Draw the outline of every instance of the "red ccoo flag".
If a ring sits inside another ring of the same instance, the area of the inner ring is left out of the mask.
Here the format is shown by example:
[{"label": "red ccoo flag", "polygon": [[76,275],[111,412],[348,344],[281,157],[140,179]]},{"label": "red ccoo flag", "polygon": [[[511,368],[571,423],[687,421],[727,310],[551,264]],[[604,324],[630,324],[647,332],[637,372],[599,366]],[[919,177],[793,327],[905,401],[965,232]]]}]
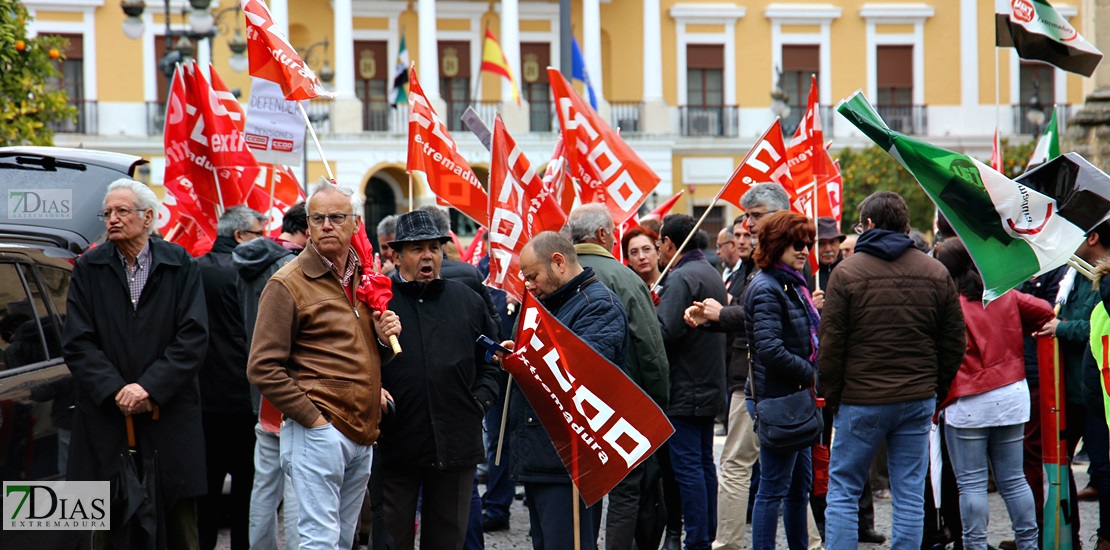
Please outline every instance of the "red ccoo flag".
[{"label": "red ccoo flag", "polygon": [[991,168],[1000,173],[1005,173],[1003,167],[1003,159],[1000,141],[999,131],[996,127],[992,142],[992,151],[990,159],[990,164]]},{"label": "red ccoo flag", "polygon": [[556,136],[556,143],[550,160],[547,165],[542,179],[545,189],[554,195],[565,215],[569,216],[577,196],[575,188],[567,172],[567,165],[562,134]]},{"label": "red ccoo flag", "polygon": [[[802,118],[793,138],[790,142],[787,151],[792,180],[795,186],[799,188],[827,176],[831,170],[830,161],[825,148],[820,115],[819,93],[815,76],[811,76],[811,83],[806,112]],[[798,194],[796,189],[786,187],[792,199]]]},{"label": "red ccoo flag", "polygon": [[776,119],[766,130],[728,180],[720,197],[741,209],[740,199],[752,186],[758,183],[771,182],[778,183],[788,190],[792,190],[794,186],[787,160],[787,152],[784,142],[780,121]]},{"label": "red ccoo flag", "polygon": [[606,204],[613,216],[615,223],[619,225],[634,215],[647,196],[660,183],[660,178],[578,94],[557,69],[547,68],[564,141],[569,174],[578,180],[580,197],[583,203],[598,202]]},{"label": "red ccoo flag", "polygon": [[638,465],[655,451],[674,433],[674,429],[658,406],[616,366],[600,355],[552,315],[529,293],[525,293],[516,341],[517,350],[503,358],[503,366],[511,374],[532,406],[587,506],[595,504]]},{"label": "red ccoo flag", "polygon": [[524,155],[504,126],[502,118],[498,115],[495,120],[492,141],[492,152],[489,183],[490,187],[489,217],[490,257],[489,275],[485,283],[490,287],[503,289],[519,301],[525,293],[524,281],[520,275],[519,256],[525,244],[535,235],[546,230],[558,231],[566,223],[566,217],[552,194],[547,191],[535,168]]},{"label": "red ccoo flag", "polygon": [[249,75],[275,82],[280,85],[287,100],[306,100],[321,96],[335,97],[325,89],[315,74],[304,62],[282,33],[275,26],[270,12],[265,3],[260,0],[242,0],[241,5],[246,17],[249,69]]},{"label": "red ccoo flag", "polygon": [[409,102],[410,106],[408,152],[406,169],[416,177],[424,179],[435,195],[474,220],[480,225],[487,225],[488,195],[464,158],[458,151],[457,143],[451,138],[446,126],[438,116],[428,101],[418,81],[415,70],[410,70]]}]

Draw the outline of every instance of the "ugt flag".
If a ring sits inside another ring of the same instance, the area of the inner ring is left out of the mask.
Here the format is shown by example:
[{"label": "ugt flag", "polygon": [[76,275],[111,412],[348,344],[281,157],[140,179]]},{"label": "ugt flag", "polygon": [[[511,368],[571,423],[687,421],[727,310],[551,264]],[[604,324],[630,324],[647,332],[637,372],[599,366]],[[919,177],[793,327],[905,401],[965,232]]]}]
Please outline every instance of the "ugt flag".
[{"label": "ugt flag", "polygon": [[1102,53],[1085,39],[1045,0],[1010,0],[1010,13],[996,13],[996,45],[1000,47],[1014,47],[1021,58],[1047,62],[1063,70],[1090,77],[1102,60]]},{"label": "ugt flag", "polygon": [[976,159],[923,142],[891,130],[860,91],[840,103],[837,110],[873,141],[900,162],[917,180],[963,240],[982,276],[984,284],[984,301],[989,302],[1028,279],[1064,264],[1085,237],[1085,231],[1070,220],[1058,214],[1055,200],[1028,187],[1014,182]]},{"label": "ugt flag", "polygon": [[595,504],[632,470],[655,451],[675,432],[659,406],[616,366],[601,356],[550,313],[529,293],[525,293],[514,352],[503,357],[502,365],[513,377],[537,415],[587,506]]}]

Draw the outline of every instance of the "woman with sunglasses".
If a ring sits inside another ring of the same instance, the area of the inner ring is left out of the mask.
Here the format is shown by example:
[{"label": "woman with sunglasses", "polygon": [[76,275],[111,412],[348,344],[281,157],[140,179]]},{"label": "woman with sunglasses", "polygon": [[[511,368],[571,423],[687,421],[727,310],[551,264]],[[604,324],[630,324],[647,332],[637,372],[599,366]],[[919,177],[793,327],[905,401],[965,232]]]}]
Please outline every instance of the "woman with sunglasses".
[{"label": "woman with sunglasses", "polygon": [[[815,385],[819,314],[803,274],[815,244],[815,226],[811,219],[789,211],[778,211],[763,220],[759,232],[759,244],[754,253],[755,264],[760,269],[749,285],[744,296],[745,327],[750,349],[750,374],[747,389],[749,412],[755,417],[755,403],[765,398],[782,397]],[[752,548],[756,550],[774,549],[780,505],[788,547],[792,550],[803,550],[808,546],[807,523],[807,505],[812,483],[811,451],[809,447],[793,452],[776,451],[763,446],[760,450],[760,481],[752,517]]]},{"label": "woman with sunglasses", "polygon": [[944,414],[947,447],[958,487],[963,547],[967,549],[986,549],[989,512],[987,493],[989,464],[1009,514],[1019,550],[1038,549],[1038,529],[1034,498],[1023,469],[1024,427],[1031,413],[1029,388],[1025,376],[1023,335],[1035,333],[1055,316],[1047,301],[1011,289],[983,308],[983,281],[964,243],[955,236],[937,245],[934,255],[948,270],[957,286],[967,331],[967,345],[964,358],[945,398],[937,408]]}]

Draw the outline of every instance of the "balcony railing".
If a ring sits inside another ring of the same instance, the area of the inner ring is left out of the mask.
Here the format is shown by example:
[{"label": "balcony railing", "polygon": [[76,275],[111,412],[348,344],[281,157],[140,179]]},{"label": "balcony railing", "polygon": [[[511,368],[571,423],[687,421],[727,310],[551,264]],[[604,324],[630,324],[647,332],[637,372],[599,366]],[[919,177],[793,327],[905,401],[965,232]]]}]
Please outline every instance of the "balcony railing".
[{"label": "balcony railing", "polygon": [[67,104],[76,108],[77,112],[74,118],[55,121],[49,124],[50,128],[56,133],[94,134],[98,133],[98,106],[96,100],[78,100],[70,99]]},{"label": "balcony railing", "polygon": [[[391,124],[393,117],[393,113],[396,109],[392,107],[386,102],[373,102],[371,103],[363,103],[362,118],[362,130],[368,132],[387,132],[392,131]],[[406,110],[407,104],[401,104],[398,108]]]},{"label": "balcony railing", "polygon": [[448,126],[448,130],[452,132],[467,131],[467,129],[461,118],[468,107],[472,107],[482,121],[492,128],[495,116],[501,105],[501,101],[482,101],[460,100],[446,101],[446,109],[443,117]]},{"label": "balcony railing", "polygon": [[[789,114],[781,120],[780,124],[787,144],[794,135],[807,109],[807,105],[791,105]],[[827,138],[835,135],[834,129],[836,120],[839,116],[835,111],[833,107],[827,106],[820,106],[820,112],[823,135]]]},{"label": "balcony railing", "polygon": [[557,115],[554,110],[554,106],[551,102],[545,101],[533,101],[528,104],[529,112],[530,132],[551,132],[557,124],[555,121]]},{"label": "balcony railing", "polygon": [[909,135],[925,135],[927,131],[927,108],[923,105],[880,105],[876,106],[878,113],[892,130]]},{"label": "balcony railing", "polygon": [[165,102],[150,101],[146,101],[147,125],[147,134],[152,136],[161,135],[164,130],[166,107]]},{"label": "balcony railing", "polygon": [[736,106],[681,106],[680,110],[681,118],[681,130],[683,136],[709,136],[734,137],[738,135],[738,112]]},{"label": "balcony railing", "polygon": [[[1052,117],[1052,106],[1041,104],[1027,104],[1013,105],[1014,126],[1016,133],[1032,135],[1041,133]],[[1057,133],[1061,135],[1066,131],[1067,123],[1071,113],[1071,104],[1059,104],[1057,108]],[[1036,124],[1030,121],[1031,113],[1035,109],[1043,114],[1043,122]]]},{"label": "balcony railing", "polygon": [[642,103],[636,102],[610,102],[610,125],[615,129],[619,129],[621,133],[637,133],[641,131],[641,123]]}]

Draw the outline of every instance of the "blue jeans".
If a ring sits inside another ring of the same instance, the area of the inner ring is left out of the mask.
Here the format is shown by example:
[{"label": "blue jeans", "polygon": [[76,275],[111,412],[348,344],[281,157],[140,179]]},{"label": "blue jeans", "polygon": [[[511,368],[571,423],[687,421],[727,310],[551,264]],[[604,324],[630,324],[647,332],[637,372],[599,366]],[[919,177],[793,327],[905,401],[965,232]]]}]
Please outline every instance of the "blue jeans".
[{"label": "blue jeans", "polygon": [[1005,426],[981,428],[958,428],[946,425],[947,448],[959,489],[964,548],[968,550],[985,550],[987,546],[986,534],[989,516],[989,507],[987,491],[988,475],[988,459],[1001,495],[1007,507],[1019,550],[1035,550],[1038,546],[1038,530],[1034,500],[1031,489],[1024,476],[1023,461],[1024,424],[1014,424]]},{"label": "blue jeans", "polygon": [[759,456],[760,464],[760,480],[752,516],[752,549],[757,550],[774,550],[779,511],[781,506],[786,539],[790,550],[805,550],[808,545],[807,507],[809,494],[812,487],[812,464],[810,448],[788,453],[781,453],[761,448]]},{"label": "blue jeans", "polygon": [[884,440],[887,444],[893,508],[891,548],[895,550],[919,550],[923,536],[925,480],[928,468],[928,436],[935,407],[935,397],[923,400],[879,405],[862,405],[842,404],[834,419],[835,434],[830,457],[830,477],[826,514],[826,549],[831,550],[855,550],[858,546],[858,503],[877,446]]},{"label": "blue jeans", "polygon": [[279,436],[265,430],[257,423],[255,428],[256,440],[254,458],[255,474],[253,482],[249,512],[249,548],[263,550],[278,550],[277,537],[278,533],[276,513],[279,505],[284,500],[284,516],[285,550],[295,550],[299,545],[299,539],[296,532],[298,513],[298,504],[292,485],[288,481],[280,463],[280,447]]},{"label": "blue jeans", "polygon": [[668,417],[676,431],[668,442],[672,467],[679,488],[685,532],[684,549],[689,550],[708,550],[715,537],[717,509],[717,480],[713,452],[713,417]]},{"label": "blue jeans", "polygon": [[297,526],[301,550],[318,550],[350,549],[354,541],[356,524],[367,489],[373,447],[357,444],[346,437],[330,424],[312,428],[305,427],[291,420],[286,420],[282,423],[280,441],[282,467],[290,477],[296,494],[300,496],[299,518]]}]

